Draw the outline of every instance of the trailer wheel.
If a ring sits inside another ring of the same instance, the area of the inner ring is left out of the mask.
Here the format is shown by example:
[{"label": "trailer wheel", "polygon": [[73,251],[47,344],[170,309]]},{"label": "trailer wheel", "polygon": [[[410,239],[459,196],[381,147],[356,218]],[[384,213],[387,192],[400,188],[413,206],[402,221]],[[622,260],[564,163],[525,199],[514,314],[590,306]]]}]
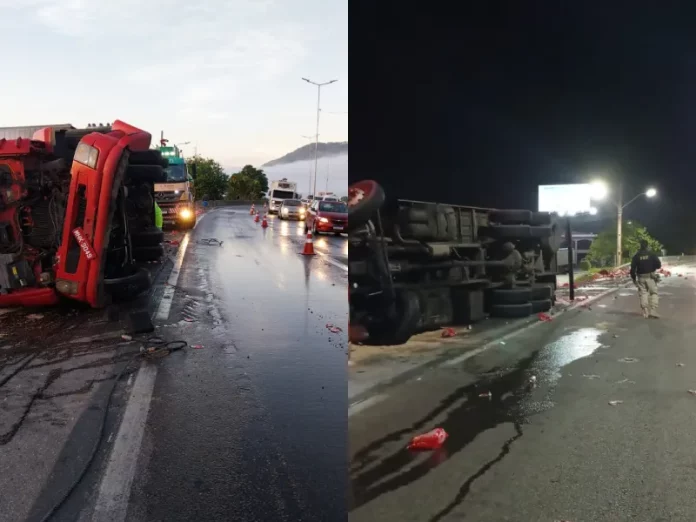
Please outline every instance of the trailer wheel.
[{"label": "trailer wheel", "polygon": [[162,183],[166,182],[166,174],[163,168],[158,165],[129,165],[126,174],[130,179],[140,181],[155,183]]},{"label": "trailer wheel", "polygon": [[494,305],[511,305],[526,304],[532,300],[532,290],[528,287],[519,287],[521,288],[499,289],[493,289],[491,292],[491,303]]},{"label": "trailer wheel", "polygon": [[552,301],[549,299],[544,299],[542,300],[535,300],[531,302],[532,309],[532,313],[541,313],[546,312],[550,310],[552,306]]},{"label": "trailer wheel", "polygon": [[531,302],[523,304],[505,304],[493,305],[491,308],[491,316],[502,318],[521,318],[526,317],[532,314],[532,306]]},{"label": "trailer wheel", "polygon": [[508,225],[529,224],[532,219],[532,211],[521,209],[517,210],[514,209],[510,210],[494,210],[489,215],[489,222],[498,223],[502,225]]},{"label": "trailer wheel", "polygon": [[348,215],[349,213],[348,226],[349,230],[354,229],[366,223],[372,216],[376,212],[381,208],[385,200],[385,195],[381,186],[376,182],[372,180],[364,180],[350,185],[348,193]]},{"label": "trailer wheel", "polygon": [[531,287],[531,300],[534,301],[543,300],[552,298],[554,291],[554,287],[552,283],[543,283],[539,284],[536,284]]},{"label": "trailer wheel", "polygon": [[415,331],[420,317],[420,303],[416,293],[408,291],[404,291],[397,294],[396,301],[397,317],[392,321],[388,321],[375,325],[368,329],[369,336],[368,343],[378,345],[398,345],[406,343]]},{"label": "trailer wheel", "polygon": [[164,242],[164,235],[163,231],[155,227],[151,227],[131,234],[131,242],[134,248],[143,247],[148,247],[160,245]]},{"label": "trailer wheel", "polygon": [[154,261],[159,260],[163,257],[165,253],[163,245],[157,245],[155,246],[145,246],[135,247],[133,250],[133,257],[135,261],[140,262]]},{"label": "trailer wheel", "polygon": [[145,150],[143,151],[132,151],[130,156],[129,163],[132,165],[153,165],[165,168],[169,166],[168,159],[164,158],[159,150]]},{"label": "trailer wheel", "polygon": [[114,300],[121,301],[125,301],[134,299],[143,292],[151,287],[151,281],[149,272],[144,268],[140,268],[135,270],[130,274],[122,277],[109,279],[104,279],[104,284],[107,292],[111,295]]}]

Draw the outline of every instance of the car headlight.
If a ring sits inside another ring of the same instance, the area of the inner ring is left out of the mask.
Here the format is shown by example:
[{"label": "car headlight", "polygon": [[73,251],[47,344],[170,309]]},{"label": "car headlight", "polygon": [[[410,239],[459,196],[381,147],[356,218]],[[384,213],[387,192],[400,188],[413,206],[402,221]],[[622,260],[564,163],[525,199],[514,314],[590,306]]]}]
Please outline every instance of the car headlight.
[{"label": "car headlight", "polygon": [[179,216],[183,219],[191,219],[191,218],[193,215],[192,211],[188,209],[181,209],[179,212]]},{"label": "car headlight", "polygon": [[318,220],[322,223],[329,223],[329,220],[327,218],[323,217],[322,217]]},{"label": "car headlight", "polygon": [[301,207],[299,210],[300,213],[303,214],[305,213],[305,208]]},{"label": "car headlight", "polygon": [[288,213],[288,209],[287,208],[283,208],[282,211],[285,215],[286,214]]}]

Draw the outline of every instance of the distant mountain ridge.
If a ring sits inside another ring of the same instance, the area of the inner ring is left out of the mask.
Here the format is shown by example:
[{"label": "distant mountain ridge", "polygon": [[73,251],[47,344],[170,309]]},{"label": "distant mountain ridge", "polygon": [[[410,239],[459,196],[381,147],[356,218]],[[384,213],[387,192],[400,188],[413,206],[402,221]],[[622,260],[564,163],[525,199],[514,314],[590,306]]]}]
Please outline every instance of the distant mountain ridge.
[{"label": "distant mountain ridge", "polygon": [[[268,162],[262,165],[262,168],[302,161],[313,160],[315,151],[315,144],[313,143],[301,147],[277,159]],[[348,153],[348,141],[344,142],[330,142],[326,143],[318,142],[317,155],[320,158],[324,157],[340,155]]]}]

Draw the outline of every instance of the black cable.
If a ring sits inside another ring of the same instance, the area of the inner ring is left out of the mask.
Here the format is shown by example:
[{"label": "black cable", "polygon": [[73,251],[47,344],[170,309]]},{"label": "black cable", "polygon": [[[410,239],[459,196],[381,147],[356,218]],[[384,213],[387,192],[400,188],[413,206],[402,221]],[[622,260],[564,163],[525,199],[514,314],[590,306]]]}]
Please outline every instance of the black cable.
[{"label": "black cable", "polygon": [[131,363],[139,357],[151,358],[160,353],[169,353],[180,350],[187,346],[187,342],[182,340],[169,341],[167,342],[159,336],[153,336],[145,339],[145,344],[154,345],[154,350],[148,351],[137,351],[133,355],[126,363],[117,375],[108,394],[101,418],[98,435],[93,446],[89,456],[82,470],[66,492],[61,498],[41,520],[41,522],[48,522],[65,503],[73,492],[81,482],[89,470],[96,455],[103,441],[106,420],[111,401],[117,384]]}]

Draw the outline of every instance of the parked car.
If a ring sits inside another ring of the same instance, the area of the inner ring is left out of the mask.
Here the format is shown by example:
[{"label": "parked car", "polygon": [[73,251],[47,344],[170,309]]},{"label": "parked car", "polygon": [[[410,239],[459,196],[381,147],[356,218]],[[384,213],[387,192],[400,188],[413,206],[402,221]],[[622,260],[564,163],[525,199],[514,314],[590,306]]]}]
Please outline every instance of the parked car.
[{"label": "parked car", "polygon": [[305,220],[306,209],[301,200],[295,199],[289,199],[283,201],[280,206],[278,212],[279,219],[284,220]]},{"label": "parked car", "polygon": [[313,234],[326,233],[333,233],[338,236],[347,231],[348,217],[348,211],[346,203],[341,202],[325,201],[317,200],[312,203],[307,212],[305,222],[305,233],[311,230]]}]

